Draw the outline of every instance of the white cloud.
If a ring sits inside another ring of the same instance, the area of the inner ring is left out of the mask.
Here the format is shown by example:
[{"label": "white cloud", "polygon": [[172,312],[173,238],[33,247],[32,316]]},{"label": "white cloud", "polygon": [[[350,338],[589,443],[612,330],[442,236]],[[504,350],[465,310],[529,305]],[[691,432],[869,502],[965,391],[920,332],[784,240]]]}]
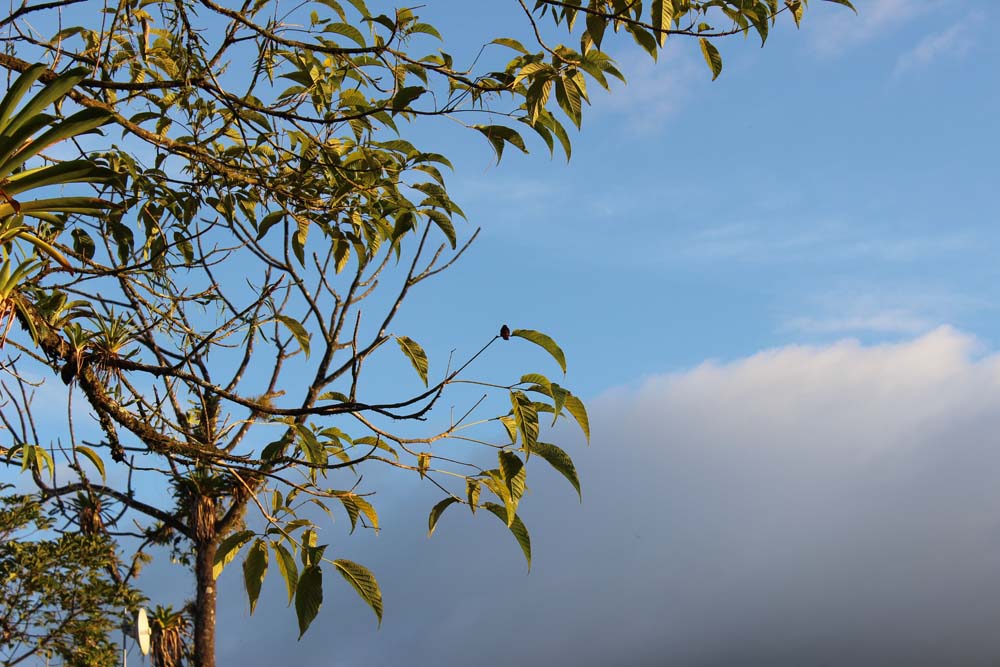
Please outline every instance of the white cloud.
[{"label": "white cloud", "polygon": [[[995,619],[1000,618],[1000,455],[995,436],[1000,426],[1000,358],[984,354],[977,340],[947,327],[903,343],[867,347],[850,340],[826,346],[787,346],[727,363],[705,363],[691,370],[650,378],[635,388],[614,391],[590,403],[595,443],[587,450],[563,436],[559,442],[574,452],[583,482],[583,506],[562,479],[543,469],[530,474],[523,516],[533,535],[533,573],[526,577],[515,546],[500,523],[457,510],[443,518],[432,541],[422,537],[429,497],[382,510],[384,531],[369,555],[351,554],[376,569],[386,592],[386,621],[377,633],[342,591],[317,621],[337,629],[329,633],[310,633],[296,648],[298,658],[336,655],[339,664],[468,664],[469,656],[504,656],[523,665],[814,665],[992,665],[1000,651]],[[224,645],[223,662],[261,664],[295,636],[291,614],[280,607],[280,585],[273,581],[273,611],[243,627],[240,639]]]}]

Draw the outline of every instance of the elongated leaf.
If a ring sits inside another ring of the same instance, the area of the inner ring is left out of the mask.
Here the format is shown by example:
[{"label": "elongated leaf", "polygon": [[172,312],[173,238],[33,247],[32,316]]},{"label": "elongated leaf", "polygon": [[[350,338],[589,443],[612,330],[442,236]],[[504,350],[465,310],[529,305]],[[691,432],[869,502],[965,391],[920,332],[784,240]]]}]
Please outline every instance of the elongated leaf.
[{"label": "elongated leaf", "polygon": [[857,11],[853,4],[848,0],[825,0],[825,1],[845,6],[849,8],[857,14]]},{"label": "elongated leaf", "polygon": [[36,138],[26,147],[18,151],[0,165],[0,174],[7,174],[14,171],[32,157],[54,144],[69,138],[83,134],[109,122],[111,116],[105,111],[98,109],[84,109],[61,121]]},{"label": "elongated leaf", "polygon": [[12,134],[22,125],[41,113],[44,109],[67,93],[89,73],[86,68],[77,68],[67,72],[48,83],[15,114],[4,129],[4,133]]},{"label": "elongated leaf", "polygon": [[[531,565],[531,549],[530,536],[526,527],[516,514],[508,527],[516,539],[526,559],[529,572]],[[507,522],[507,513],[504,507],[495,503],[487,502],[482,506],[485,508],[506,524]]]},{"label": "elongated leaf", "polygon": [[379,625],[381,624],[383,609],[381,592],[375,577],[368,569],[352,561],[340,559],[334,561],[334,565],[343,577],[348,581],[358,594],[371,608],[377,617]]},{"label": "elongated leaf", "polygon": [[550,387],[550,393],[553,400],[553,416],[552,427],[556,424],[559,416],[562,412],[567,398],[571,395],[571,393],[557,384],[553,383]]},{"label": "elongated leaf", "polygon": [[295,595],[295,608],[300,632],[299,639],[303,636],[317,615],[321,607],[323,599],[322,578],[321,568],[316,563],[304,568],[298,580]]},{"label": "elongated leaf", "polygon": [[285,212],[283,211],[268,213],[260,222],[257,228],[256,240],[261,240],[274,225],[285,219]]},{"label": "elongated leaf", "polygon": [[519,499],[523,494],[524,488],[524,476],[520,473],[524,473],[524,464],[518,456],[512,452],[505,450],[498,451],[499,467],[502,476],[509,492],[515,500]]},{"label": "elongated leaf", "polygon": [[119,175],[112,171],[95,165],[87,160],[74,160],[22,171],[8,178],[4,186],[4,190],[7,194],[12,196],[28,190],[53,185],[59,185],[78,182],[99,183],[117,183],[120,179]]},{"label": "elongated leaf", "polygon": [[399,90],[393,98],[391,104],[391,108],[394,113],[400,112],[406,110],[418,98],[427,92],[426,88],[417,86],[405,87]]},{"label": "elongated leaf", "polygon": [[479,501],[481,490],[481,484],[479,480],[472,478],[467,478],[466,483],[466,490],[467,500],[470,506],[471,512],[475,514]]},{"label": "elongated leaf", "polygon": [[448,497],[436,504],[431,510],[428,521],[428,538],[432,535],[436,527],[438,521],[443,512],[452,504],[459,501],[453,497]]},{"label": "elongated leaf", "polygon": [[277,542],[272,542],[272,546],[275,552],[279,570],[285,582],[288,594],[288,604],[291,604],[295,595],[298,579],[298,569],[294,558],[285,546]]},{"label": "elongated leaf", "polygon": [[525,153],[528,152],[523,139],[516,131],[508,127],[499,125],[475,125],[474,128],[482,133],[488,139],[495,150],[498,162],[501,160],[504,148],[506,143],[510,143]]},{"label": "elongated leaf", "polygon": [[268,551],[265,542],[258,538],[249,550],[247,557],[243,563],[244,583],[250,606],[250,613],[253,614],[268,567]]},{"label": "elongated leaf", "polygon": [[522,329],[516,329],[510,333],[513,336],[525,339],[541,347],[549,353],[557,362],[564,373],[567,369],[565,355],[561,349],[552,338],[538,331]]},{"label": "elongated leaf", "polygon": [[423,382],[427,387],[429,364],[428,359],[423,349],[411,338],[404,336],[396,336],[397,343],[402,351],[407,357]]},{"label": "elongated leaf", "polygon": [[24,96],[34,83],[47,68],[44,64],[39,63],[31,66],[20,75],[11,85],[0,104],[0,133],[6,132],[8,122],[14,110]]},{"label": "elongated leaf", "polygon": [[577,492],[580,499],[582,502],[582,495],[578,475],[571,457],[563,450],[557,446],[549,443],[537,442],[531,451],[540,456],[549,463],[552,467],[566,478]]},{"label": "elongated leaf", "polygon": [[513,416],[522,440],[522,444],[529,452],[531,447],[537,440],[539,428],[537,411],[533,403],[527,395],[519,391],[512,391],[510,394]]},{"label": "elongated leaf", "polygon": [[217,549],[213,565],[213,578],[217,579],[227,564],[233,560],[238,553],[240,549],[254,537],[255,532],[251,530],[245,530],[227,536],[221,543]]},{"label": "elongated leaf", "polygon": [[718,77],[722,70],[722,61],[720,53],[711,41],[705,38],[699,38],[701,49],[705,60],[713,74],[712,79],[714,80]]},{"label": "elongated leaf", "polygon": [[378,516],[375,509],[365,498],[353,493],[348,492],[338,496],[349,516],[352,528],[350,533],[353,533],[356,527],[357,520],[362,513],[367,518],[374,529],[378,531],[379,527]]},{"label": "elongated leaf", "polygon": [[662,49],[666,41],[667,35],[666,31],[670,29],[673,18],[673,0],[653,0],[651,7],[652,22],[657,31],[657,37],[659,45]]},{"label": "elongated leaf", "polygon": [[508,38],[497,38],[490,43],[495,44],[502,45],[520,52],[525,55],[529,54],[528,50],[519,42],[516,40]]},{"label": "elongated leaf", "polygon": [[301,322],[291,317],[279,314],[274,318],[285,325],[291,332],[302,349],[307,359],[310,352],[310,343],[311,337]]},{"label": "elongated leaf", "polygon": [[584,433],[588,442],[590,441],[590,431],[589,420],[586,409],[582,401],[577,397],[572,395],[568,395],[565,400],[565,407],[575,419]]},{"label": "elongated leaf", "polygon": [[82,445],[78,445],[74,448],[77,452],[85,456],[98,470],[102,480],[106,480],[105,467],[103,461],[99,455],[95,451],[88,447]]}]

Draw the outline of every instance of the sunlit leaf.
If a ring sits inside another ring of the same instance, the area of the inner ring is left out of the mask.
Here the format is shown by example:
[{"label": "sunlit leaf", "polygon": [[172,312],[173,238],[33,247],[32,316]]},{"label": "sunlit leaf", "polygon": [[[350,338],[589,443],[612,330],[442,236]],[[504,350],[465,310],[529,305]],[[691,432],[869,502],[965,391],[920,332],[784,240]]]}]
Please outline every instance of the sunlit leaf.
[{"label": "sunlit leaf", "polygon": [[436,504],[431,510],[428,521],[428,538],[432,535],[436,527],[438,521],[442,513],[452,504],[459,501],[458,499],[453,497],[448,497]]},{"label": "sunlit leaf", "polygon": [[714,80],[718,77],[722,70],[722,60],[719,52],[712,42],[705,38],[698,38],[704,58],[713,74],[712,79]]},{"label": "sunlit leaf", "polygon": [[274,318],[285,325],[291,332],[303,351],[307,359],[310,352],[310,343],[311,337],[301,322],[289,316],[278,314]]},{"label": "sunlit leaf", "polygon": [[240,549],[254,537],[255,532],[251,530],[244,530],[227,536],[220,544],[217,549],[213,564],[213,577],[217,579],[226,565],[233,560],[238,553]]},{"label": "sunlit leaf", "polygon": [[511,336],[523,338],[541,347],[549,353],[557,362],[564,373],[567,369],[565,355],[561,349],[552,338],[538,331],[523,329],[516,329],[511,332]]},{"label": "sunlit leaf", "polygon": [[428,383],[428,377],[429,363],[426,354],[419,344],[409,337],[403,336],[396,336],[397,343],[402,351],[407,357],[423,382],[427,387]]},{"label": "sunlit leaf", "polygon": [[541,442],[537,442],[532,448],[532,452],[540,456],[549,463],[552,467],[566,478],[577,492],[580,499],[582,502],[582,495],[578,475],[571,457],[563,450],[555,445]]},{"label": "sunlit leaf", "polygon": [[373,574],[366,568],[354,562],[342,559],[333,561],[334,565],[347,582],[348,581],[361,598],[368,604],[375,614],[380,626],[383,612],[381,591]]},{"label": "sunlit leaf", "polygon": [[[529,534],[521,519],[516,514],[508,527],[516,539],[526,559],[529,571],[531,564],[531,546]],[[502,506],[491,502],[483,503],[483,507],[489,511],[506,524],[508,520],[506,509]]]}]

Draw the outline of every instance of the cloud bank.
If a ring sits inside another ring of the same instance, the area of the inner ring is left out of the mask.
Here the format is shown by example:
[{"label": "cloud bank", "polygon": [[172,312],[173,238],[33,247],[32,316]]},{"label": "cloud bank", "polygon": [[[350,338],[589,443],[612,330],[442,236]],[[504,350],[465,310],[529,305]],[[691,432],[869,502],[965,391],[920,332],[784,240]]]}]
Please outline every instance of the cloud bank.
[{"label": "cloud bank", "polygon": [[360,665],[572,664],[577,665],[982,665],[1000,662],[1000,451],[995,435],[1000,427],[1000,358],[984,354],[975,340],[947,327],[906,342],[869,347],[848,340],[824,347],[785,346],[728,363],[707,363],[688,371],[649,378],[636,388],[617,390],[591,402],[595,444],[586,450],[569,435],[559,441],[575,452],[584,488],[583,506],[561,478],[538,471],[523,516],[534,536],[535,562],[528,576],[515,545],[498,521],[471,520],[464,511],[445,515],[431,541],[423,536],[430,496],[415,494],[382,507],[386,529],[378,539],[352,537],[341,544],[378,573],[386,595],[386,621],[379,632],[346,588],[330,581],[322,614],[304,641],[295,645],[292,615],[282,608],[280,583],[270,580],[270,605],[247,622],[233,572],[221,591],[234,604],[220,616],[228,634],[220,643],[220,664],[267,664],[290,653],[313,664]]}]

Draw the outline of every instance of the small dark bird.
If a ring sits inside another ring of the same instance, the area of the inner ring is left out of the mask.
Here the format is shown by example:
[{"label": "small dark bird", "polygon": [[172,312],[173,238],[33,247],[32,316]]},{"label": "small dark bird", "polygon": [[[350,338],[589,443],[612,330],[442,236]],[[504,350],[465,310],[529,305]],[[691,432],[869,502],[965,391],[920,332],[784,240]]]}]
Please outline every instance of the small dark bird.
[{"label": "small dark bird", "polygon": [[505,323],[500,330],[500,336],[504,341],[509,340],[511,333],[510,329]]}]

